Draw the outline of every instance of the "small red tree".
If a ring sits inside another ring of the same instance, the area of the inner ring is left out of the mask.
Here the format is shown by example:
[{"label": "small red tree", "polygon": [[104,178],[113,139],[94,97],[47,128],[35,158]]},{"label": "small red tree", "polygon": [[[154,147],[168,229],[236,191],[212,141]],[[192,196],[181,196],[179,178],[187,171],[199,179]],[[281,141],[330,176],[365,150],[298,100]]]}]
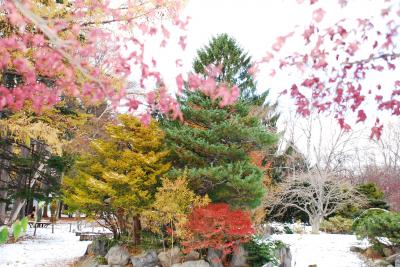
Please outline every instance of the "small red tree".
[{"label": "small red tree", "polygon": [[205,207],[195,208],[190,215],[186,227],[188,232],[186,241],[182,242],[186,252],[196,249],[213,248],[222,251],[222,259],[233,251],[239,244],[247,242],[254,231],[252,226],[249,212],[240,210],[231,210],[228,204],[222,203],[210,204]]}]

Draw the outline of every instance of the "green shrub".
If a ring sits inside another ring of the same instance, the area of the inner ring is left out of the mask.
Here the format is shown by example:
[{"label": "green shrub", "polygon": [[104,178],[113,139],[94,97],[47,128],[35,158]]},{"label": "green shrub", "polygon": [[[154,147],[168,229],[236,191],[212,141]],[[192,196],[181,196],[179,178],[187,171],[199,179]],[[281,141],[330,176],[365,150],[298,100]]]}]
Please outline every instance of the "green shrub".
[{"label": "green shrub", "polygon": [[248,253],[248,259],[250,266],[255,267],[261,267],[270,262],[277,266],[278,260],[275,255],[275,251],[285,246],[283,242],[278,240],[274,241],[269,241],[264,239],[260,237],[253,237],[248,243],[244,244],[244,248]]},{"label": "green shrub", "polygon": [[104,256],[98,255],[97,257],[96,255],[95,261],[100,265],[107,265],[107,260]]},{"label": "green shrub", "polygon": [[[151,249],[158,249],[163,248],[163,242],[162,238],[155,234],[151,232],[147,231],[141,231],[141,241],[140,245],[136,245],[132,237],[128,235],[120,235],[118,239],[110,238],[104,236],[99,238],[105,241],[105,246],[107,251],[113,246],[118,245],[123,246],[140,251],[145,251]],[[171,245],[166,243],[165,245]]]},{"label": "green shrub", "polygon": [[371,182],[361,184],[356,187],[357,191],[365,197],[366,203],[362,207],[358,207],[355,205],[350,204],[341,209],[336,215],[339,215],[346,218],[356,218],[361,215],[364,211],[368,209],[375,208],[389,210],[389,206],[384,198],[384,192],[375,184]]},{"label": "green shrub", "polygon": [[24,217],[21,221],[21,225],[23,233],[24,232],[26,232],[28,224],[28,217]]},{"label": "green shrub", "polygon": [[368,202],[366,208],[365,206],[366,209],[375,208],[379,208],[387,210],[389,210],[389,206],[385,200],[384,197],[384,192],[375,184],[371,182],[363,184],[362,184],[357,187],[357,191],[358,191],[363,194],[367,198]]},{"label": "green shrub", "polygon": [[287,225],[284,225],[283,230],[285,234],[294,234],[293,230]]},{"label": "green shrub", "polygon": [[[28,223],[28,219],[29,218],[25,217],[20,221],[18,220],[12,224],[11,229],[12,227],[12,233],[15,241],[26,231]],[[7,227],[5,226],[0,229],[0,244],[6,243],[8,239],[9,232]]]},{"label": "green shrub", "polygon": [[7,227],[3,227],[0,231],[0,245],[6,242],[8,238],[8,229]]},{"label": "green shrub", "polygon": [[14,240],[17,240],[22,234],[22,229],[23,231],[21,223],[18,219],[12,226]]},{"label": "green shrub", "polygon": [[[367,238],[372,245],[376,248],[387,246],[400,247],[400,213],[396,212],[389,212],[385,210],[379,209],[369,209],[363,213],[354,221],[353,225],[353,229],[356,234],[358,238]],[[382,238],[387,240],[392,244],[387,244]]]},{"label": "green shrub", "polygon": [[384,213],[387,213],[388,211],[384,209],[376,208],[372,208],[368,209],[363,212],[356,218],[355,219],[352,226],[353,230],[354,231],[364,223],[367,218],[378,216]]},{"label": "green shrub", "polygon": [[154,249],[158,249],[163,248],[163,240],[160,236],[149,231],[142,231],[141,234],[141,242],[140,247],[144,250]]},{"label": "green shrub", "polygon": [[348,234],[352,232],[352,230],[353,220],[337,215],[337,216],[332,217],[327,220],[324,220],[321,224],[321,230],[328,233],[339,234]]}]

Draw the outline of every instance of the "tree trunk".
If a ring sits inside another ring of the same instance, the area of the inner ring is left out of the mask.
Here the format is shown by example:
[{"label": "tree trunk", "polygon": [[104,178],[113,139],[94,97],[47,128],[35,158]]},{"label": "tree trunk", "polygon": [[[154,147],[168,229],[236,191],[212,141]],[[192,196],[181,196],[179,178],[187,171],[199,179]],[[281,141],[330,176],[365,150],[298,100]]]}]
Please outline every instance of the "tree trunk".
[{"label": "tree trunk", "polygon": [[18,219],[20,219],[24,218],[27,214],[26,212],[27,200],[25,200],[25,202],[21,209],[19,214]]},{"label": "tree trunk", "polygon": [[141,241],[141,224],[139,216],[135,216],[133,219],[133,227],[134,233],[133,240],[135,245],[140,245]]},{"label": "tree trunk", "polygon": [[58,219],[60,219],[62,214],[63,203],[62,200],[59,200],[57,205],[58,205],[57,211],[57,215]]},{"label": "tree trunk", "polygon": [[[12,211],[11,212],[10,217],[7,224],[11,225],[17,220],[22,208],[24,207],[26,203],[26,199],[17,198],[14,202]],[[20,188],[17,189],[19,190],[28,189],[25,187],[32,188],[37,178],[35,173],[31,182],[27,181],[26,178],[25,174],[20,174],[18,178],[19,180],[19,184]],[[24,158],[29,158],[31,153],[29,149],[25,147],[21,147],[21,156]],[[42,171],[41,170],[44,166],[44,164],[40,164],[43,166],[39,166],[38,170]]]},{"label": "tree trunk", "polygon": [[317,218],[312,218],[311,220],[312,232],[310,233],[315,234],[319,234],[320,226],[322,219],[319,217],[315,217]]},{"label": "tree trunk", "polygon": [[120,233],[121,235],[125,235],[129,234],[129,231],[127,222],[125,213],[123,209],[118,209],[115,215],[117,220],[118,225],[120,230]]},{"label": "tree trunk", "polygon": [[[7,189],[6,191],[7,184],[10,178],[9,174],[5,169],[1,169],[0,172],[0,226],[5,224],[6,219],[7,205],[6,198],[7,200]],[[9,166],[9,161],[7,160],[3,160],[4,167],[5,166]],[[4,148],[8,151],[12,147],[9,145]]]},{"label": "tree trunk", "polygon": [[[7,197],[7,191],[5,190],[0,190],[0,226],[5,224],[6,216],[6,211],[7,205],[6,201]],[[4,184],[8,181],[9,177],[7,172],[4,170],[0,170],[0,188],[4,187],[3,186],[2,184]]]},{"label": "tree trunk", "polygon": [[[4,225],[5,224],[6,216],[6,208],[7,206],[5,202],[1,202],[0,205],[0,226]],[[7,193],[5,192],[4,191],[2,192],[0,192],[0,198],[5,197],[6,197]],[[5,193],[3,194],[2,194],[3,192]]]},{"label": "tree trunk", "polygon": [[45,203],[44,207],[43,208],[43,213],[42,218],[46,218],[47,220],[48,216],[48,203]]},{"label": "tree trunk", "polygon": [[17,198],[13,204],[13,207],[11,212],[10,217],[7,224],[11,226],[18,218],[18,216],[21,210],[24,206],[26,202],[26,200],[25,199]]},{"label": "tree trunk", "polygon": [[26,205],[26,209],[24,210],[26,210],[26,214],[29,215],[33,213],[34,211],[33,200],[28,200]]},{"label": "tree trunk", "polygon": [[116,227],[111,227],[112,232],[113,234],[113,238],[114,240],[118,240],[119,238],[119,233]]}]

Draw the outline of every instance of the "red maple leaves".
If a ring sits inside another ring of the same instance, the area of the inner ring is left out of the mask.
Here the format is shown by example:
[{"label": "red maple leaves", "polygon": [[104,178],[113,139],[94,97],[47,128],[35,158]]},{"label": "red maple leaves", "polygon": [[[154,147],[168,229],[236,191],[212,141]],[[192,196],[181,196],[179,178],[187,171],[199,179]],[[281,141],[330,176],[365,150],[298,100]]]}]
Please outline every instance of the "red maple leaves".
[{"label": "red maple leaves", "polygon": [[195,249],[212,248],[222,251],[224,255],[229,254],[241,243],[247,242],[252,234],[255,232],[251,224],[250,213],[245,211],[231,209],[228,204],[222,203],[217,203],[215,204],[209,204],[208,206],[194,209],[190,215],[186,227],[189,233],[186,240],[182,243],[186,251],[190,251]]}]

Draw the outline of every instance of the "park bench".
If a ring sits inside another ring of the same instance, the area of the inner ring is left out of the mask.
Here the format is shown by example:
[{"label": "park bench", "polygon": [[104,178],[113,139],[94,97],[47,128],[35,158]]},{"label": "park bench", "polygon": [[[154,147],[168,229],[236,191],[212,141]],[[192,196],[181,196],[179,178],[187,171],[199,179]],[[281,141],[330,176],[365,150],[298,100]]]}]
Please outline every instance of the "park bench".
[{"label": "park bench", "polygon": [[31,228],[35,228],[33,227],[40,228],[46,228],[52,223],[48,222],[35,222],[32,221],[28,222],[28,223],[30,227]]}]

